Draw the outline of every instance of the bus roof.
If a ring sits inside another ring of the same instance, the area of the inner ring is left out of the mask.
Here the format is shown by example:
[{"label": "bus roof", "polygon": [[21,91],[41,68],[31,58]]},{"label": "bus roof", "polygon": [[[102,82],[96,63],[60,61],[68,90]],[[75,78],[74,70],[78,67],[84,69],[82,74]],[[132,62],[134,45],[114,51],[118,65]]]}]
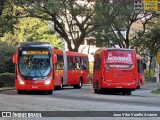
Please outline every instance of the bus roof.
[{"label": "bus roof", "polygon": [[103,51],[112,50],[124,50],[129,51],[127,50],[132,51],[136,51],[133,49],[121,48],[105,48],[101,49],[96,50],[95,54],[96,53],[98,53]]},{"label": "bus roof", "polygon": [[106,48],[103,50],[128,50],[126,51],[131,50],[135,50],[133,49],[121,48]]},{"label": "bus roof", "polygon": [[66,54],[69,56],[89,56],[87,55],[82,53],[69,51],[66,51]]},{"label": "bus roof", "polygon": [[[87,55],[82,53],[70,51],[66,51],[66,54],[69,56],[89,56]],[[63,55],[63,50],[57,49],[53,49],[53,53],[54,53],[58,54]]]},{"label": "bus roof", "polygon": [[22,47],[51,47],[52,49],[52,45],[48,42],[21,42],[19,46]]},{"label": "bus roof", "polygon": [[59,49],[53,49],[53,53],[63,55],[63,51]]},{"label": "bus roof", "polygon": [[118,50],[129,51],[136,51],[133,49],[121,48],[102,48],[104,49],[100,49],[96,50],[95,54],[93,55],[101,54],[102,51],[114,50]]}]

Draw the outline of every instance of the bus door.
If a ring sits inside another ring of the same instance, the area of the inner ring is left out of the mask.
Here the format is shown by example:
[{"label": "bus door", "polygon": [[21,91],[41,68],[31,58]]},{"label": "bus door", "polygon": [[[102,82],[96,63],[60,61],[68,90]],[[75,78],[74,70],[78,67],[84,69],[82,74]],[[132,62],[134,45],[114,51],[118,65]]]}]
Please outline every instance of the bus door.
[{"label": "bus door", "polygon": [[134,76],[133,75],[134,71],[132,70],[133,66],[133,55],[131,51],[121,50],[108,50],[106,54],[106,67],[107,65],[106,75],[105,77],[107,78],[108,82],[117,83],[128,83],[132,82]]},{"label": "bus door", "polygon": [[59,86],[61,83],[63,79],[64,69],[63,71],[64,67],[63,56],[61,55],[57,55],[57,63],[55,65],[54,75],[55,77],[55,84],[54,82],[55,86]]}]

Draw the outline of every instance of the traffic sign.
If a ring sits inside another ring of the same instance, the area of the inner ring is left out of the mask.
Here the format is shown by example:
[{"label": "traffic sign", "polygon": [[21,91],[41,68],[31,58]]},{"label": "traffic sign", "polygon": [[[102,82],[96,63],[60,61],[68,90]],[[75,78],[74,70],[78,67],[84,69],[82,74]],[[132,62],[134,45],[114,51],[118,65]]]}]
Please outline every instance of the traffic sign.
[{"label": "traffic sign", "polygon": [[160,64],[160,52],[158,52],[157,55],[157,63]]},{"label": "traffic sign", "polygon": [[134,9],[135,13],[140,13],[143,9],[143,7],[142,0],[134,0]]},{"label": "traffic sign", "polygon": [[143,3],[144,9],[144,11],[158,11],[158,0],[143,0],[144,5]]}]

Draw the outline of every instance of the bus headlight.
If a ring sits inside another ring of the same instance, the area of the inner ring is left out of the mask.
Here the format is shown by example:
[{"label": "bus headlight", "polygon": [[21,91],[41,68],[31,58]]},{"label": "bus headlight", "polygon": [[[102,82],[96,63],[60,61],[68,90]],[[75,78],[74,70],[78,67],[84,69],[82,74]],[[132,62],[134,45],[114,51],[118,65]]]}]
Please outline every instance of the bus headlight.
[{"label": "bus headlight", "polygon": [[49,85],[51,83],[52,77],[51,77],[45,81],[45,85]]},{"label": "bus headlight", "polygon": [[22,77],[18,76],[17,76],[19,83],[23,85],[24,84],[26,83],[20,78]]}]

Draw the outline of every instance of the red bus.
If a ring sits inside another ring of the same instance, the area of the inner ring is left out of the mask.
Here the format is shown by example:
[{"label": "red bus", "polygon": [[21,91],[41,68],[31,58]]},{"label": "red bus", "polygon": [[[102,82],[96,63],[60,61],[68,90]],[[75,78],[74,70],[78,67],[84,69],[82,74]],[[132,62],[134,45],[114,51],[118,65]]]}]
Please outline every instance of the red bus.
[{"label": "red bus", "polygon": [[[61,88],[65,85],[72,85],[76,88],[80,88],[82,87],[82,83],[87,83],[89,78],[88,77],[89,73],[88,62],[88,57],[87,55],[75,52],[67,52],[53,49],[52,46],[47,43],[37,43],[23,42],[25,43],[21,43],[13,57],[13,63],[15,63],[16,69],[16,81],[15,79],[16,89],[19,95],[20,94],[24,91],[35,90],[43,90],[48,92],[48,94],[52,94],[53,89],[54,91],[54,86],[58,86]],[[71,63],[77,65],[74,69],[70,70],[69,68],[68,70],[68,63],[70,62],[66,61],[70,58],[69,56],[76,59],[76,61]],[[79,67],[85,67],[85,69],[79,68],[78,67],[79,64]],[[83,63],[87,62],[86,67]]]},{"label": "red bus", "polygon": [[93,79],[93,88],[95,92],[95,93],[99,93],[106,89],[108,89],[112,90],[112,89],[120,91],[123,95],[131,95],[131,91],[135,90],[137,86],[136,75],[137,71],[136,54],[135,50],[130,49],[112,48],[108,49],[101,49],[96,51],[94,55],[94,60]]},{"label": "red bus", "polygon": [[53,53],[57,55],[57,64],[56,62],[54,72],[55,78],[55,86],[59,88],[57,89],[62,89],[64,85],[65,86],[73,86],[75,88],[81,88],[82,86],[82,84],[87,84],[89,80],[89,67],[88,56],[85,54],[79,53],[77,52],[65,51],[53,49]]},{"label": "red bus", "polygon": [[137,64],[137,89],[141,89],[139,88],[144,85],[145,82],[144,77],[144,69],[146,69],[146,65],[143,61],[143,59],[140,55],[136,54]]},{"label": "red bus", "polygon": [[20,94],[26,90],[44,90],[51,94],[54,89],[53,72],[54,69],[53,68],[54,64],[57,62],[56,55],[52,54],[52,46],[51,46],[47,43],[37,43],[23,42],[25,43],[20,43],[20,45],[17,50],[13,57],[13,63],[15,63],[16,69],[16,77],[15,81],[16,89],[19,95]]}]

